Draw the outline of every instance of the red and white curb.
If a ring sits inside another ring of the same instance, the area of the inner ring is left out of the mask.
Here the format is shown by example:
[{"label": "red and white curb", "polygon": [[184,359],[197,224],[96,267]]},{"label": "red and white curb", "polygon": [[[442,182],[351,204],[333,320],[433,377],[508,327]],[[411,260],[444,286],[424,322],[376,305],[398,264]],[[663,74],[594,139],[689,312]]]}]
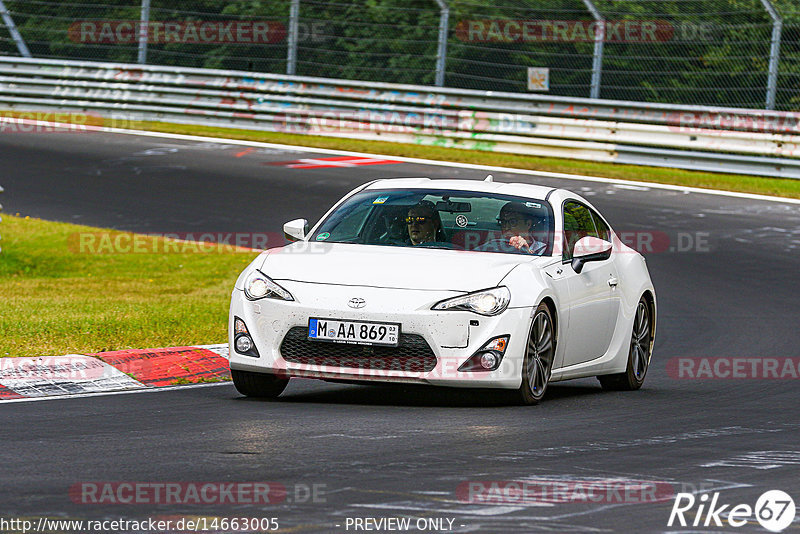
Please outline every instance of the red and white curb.
[{"label": "red and white curb", "polygon": [[73,354],[61,356],[25,358],[0,358],[0,401],[122,391],[130,391],[223,381],[229,381],[228,344],[117,351],[89,354]]}]

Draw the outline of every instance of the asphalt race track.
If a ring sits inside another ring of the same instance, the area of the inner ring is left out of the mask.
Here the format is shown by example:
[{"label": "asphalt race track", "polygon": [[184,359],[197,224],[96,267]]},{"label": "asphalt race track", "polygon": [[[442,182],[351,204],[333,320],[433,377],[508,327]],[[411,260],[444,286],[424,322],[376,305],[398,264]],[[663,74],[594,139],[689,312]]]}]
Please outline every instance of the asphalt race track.
[{"label": "asphalt race track", "polygon": [[[798,377],[690,379],[668,372],[668,362],[676,357],[752,359],[800,357],[796,333],[800,315],[800,206],[792,204],[590,182],[547,179],[494,172],[495,180],[533,182],[569,188],[588,196],[619,232],[647,232],[658,237],[647,259],[659,302],[658,332],[653,361],[643,390],[629,393],[604,393],[595,379],[554,384],[543,403],[534,407],[508,406],[503,396],[480,392],[412,387],[357,386],[295,379],[277,403],[242,399],[230,384],[183,390],[3,404],[0,408],[1,516],[94,519],[207,516],[277,518],[282,532],[354,532],[354,518],[406,517],[443,520],[441,531],[471,532],[765,532],[753,517],[742,527],[667,526],[675,492],[720,492],[719,504],[754,504],[765,490],[783,489],[800,505],[800,397]],[[336,199],[356,185],[377,177],[418,176],[482,179],[486,172],[415,164],[358,165],[353,167],[289,168],[271,163],[332,155],[101,133],[0,134],[0,165],[6,213],[142,232],[280,232],[283,221],[303,216],[314,222]],[[87,505],[69,496],[74,484],[101,482],[276,482],[288,488],[285,501],[273,504],[204,505],[145,504]],[[544,480],[586,487],[589,482],[632,486],[637,481],[659,481],[670,489],[662,501],[607,495],[597,501],[508,497],[502,502],[478,503],[463,492],[471,481],[539,483]],[[800,518],[788,530],[797,532]]]}]

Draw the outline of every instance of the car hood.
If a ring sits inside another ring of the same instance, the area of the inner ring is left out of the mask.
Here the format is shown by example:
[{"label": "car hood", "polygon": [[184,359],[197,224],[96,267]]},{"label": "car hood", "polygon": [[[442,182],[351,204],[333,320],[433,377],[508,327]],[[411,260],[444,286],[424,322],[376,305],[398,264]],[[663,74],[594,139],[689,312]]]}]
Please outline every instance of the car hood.
[{"label": "car hood", "polygon": [[276,281],[289,280],[312,283],[426,290],[474,291],[496,286],[516,266],[523,263],[547,259],[520,255],[479,252],[467,252],[450,250],[327,243],[309,243],[299,242],[277,249],[270,250],[261,267],[261,271]]}]

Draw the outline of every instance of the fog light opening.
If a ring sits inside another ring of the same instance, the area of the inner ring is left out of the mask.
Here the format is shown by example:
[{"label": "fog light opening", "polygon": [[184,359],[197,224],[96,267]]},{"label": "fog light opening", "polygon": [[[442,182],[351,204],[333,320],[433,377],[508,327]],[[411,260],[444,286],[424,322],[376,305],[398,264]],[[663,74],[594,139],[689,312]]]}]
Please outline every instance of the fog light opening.
[{"label": "fog light opening", "polygon": [[252,349],[253,345],[252,339],[246,335],[240,335],[235,341],[236,351],[240,353],[247,353]]},{"label": "fog light opening", "polygon": [[475,372],[479,372],[496,371],[501,365],[510,337],[509,335],[503,335],[491,339],[459,367],[458,371]]},{"label": "fog light opening", "polygon": [[481,355],[480,360],[481,367],[487,370],[491,370],[495,368],[498,362],[497,356],[491,352],[486,352]]},{"label": "fog light opening", "polygon": [[243,320],[238,317],[234,317],[233,332],[234,336],[233,349],[236,353],[256,358],[259,358],[260,356],[253,340]]}]

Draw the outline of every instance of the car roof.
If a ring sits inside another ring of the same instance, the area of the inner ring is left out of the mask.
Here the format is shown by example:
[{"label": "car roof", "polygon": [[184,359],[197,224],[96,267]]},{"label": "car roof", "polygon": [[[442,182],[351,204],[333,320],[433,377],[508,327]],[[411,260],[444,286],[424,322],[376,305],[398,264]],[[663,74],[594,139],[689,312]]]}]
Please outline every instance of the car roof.
[{"label": "car roof", "polygon": [[539,199],[545,199],[549,193],[554,192],[556,188],[531,184],[517,183],[489,182],[478,180],[450,179],[432,179],[425,177],[409,177],[404,178],[379,179],[367,186],[364,190],[377,190],[389,188],[395,189],[443,189],[504,194]]}]

